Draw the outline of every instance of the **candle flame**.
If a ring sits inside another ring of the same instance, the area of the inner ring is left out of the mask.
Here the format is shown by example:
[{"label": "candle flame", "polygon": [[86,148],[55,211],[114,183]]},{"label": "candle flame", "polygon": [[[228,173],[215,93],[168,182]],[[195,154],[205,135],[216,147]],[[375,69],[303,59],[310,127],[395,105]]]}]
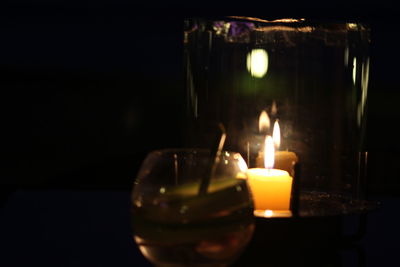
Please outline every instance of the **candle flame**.
[{"label": "candle flame", "polygon": [[273,130],[273,134],[272,137],[276,148],[278,149],[280,146],[281,140],[280,127],[277,119],[274,124]]},{"label": "candle flame", "polygon": [[274,141],[271,136],[267,136],[265,140],[264,158],[264,162],[265,168],[270,169],[272,169],[274,164],[274,156],[275,154]]},{"label": "candle flame", "polygon": [[271,109],[271,113],[272,115],[276,115],[277,113],[277,106],[275,101],[273,101]]},{"label": "candle flame", "polygon": [[266,111],[262,111],[259,118],[259,132],[262,133],[266,133],[270,126],[270,120],[268,115]]}]

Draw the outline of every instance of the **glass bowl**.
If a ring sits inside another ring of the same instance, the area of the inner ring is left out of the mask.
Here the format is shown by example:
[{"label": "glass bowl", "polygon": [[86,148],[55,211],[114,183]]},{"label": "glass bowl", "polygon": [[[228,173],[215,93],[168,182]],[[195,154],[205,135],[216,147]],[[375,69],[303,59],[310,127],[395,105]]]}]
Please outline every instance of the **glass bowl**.
[{"label": "glass bowl", "polygon": [[198,149],[169,149],[150,152],[142,164],[134,184],[132,196],[132,222],[135,241],[143,255],[152,263],[158,266],[226,266],[235,261],[249,242],[254,230],[253,203],[250,191],[247,184],[245,170],[247,166],[239,153],[225,151],[217,158],[212,158],[210,151]]}]

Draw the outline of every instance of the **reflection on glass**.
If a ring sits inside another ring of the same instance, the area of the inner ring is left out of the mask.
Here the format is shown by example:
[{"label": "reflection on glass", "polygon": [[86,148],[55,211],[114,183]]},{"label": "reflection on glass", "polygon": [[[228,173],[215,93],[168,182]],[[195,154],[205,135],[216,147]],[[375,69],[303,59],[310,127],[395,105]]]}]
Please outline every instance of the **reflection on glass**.
[{"label": "reflection on glass", "polygon": [[[258,160],[266,135],[275,135],[277,150],[275,154],[275,169],[285,169],[293,177],[293,162],[297,162],[300,174],[299,211],[300,216],[336,215],[370,208],[361,193],[365,179],[366,161],[362,158],[365,153],[365,142],[367,91],[369,64],[369,27],[361,23],[333,22],[318,22],[302,20],[288,20],[268,21],[252,18],[229,17],[216,20],[200,18],[186,20],[185,39],[185,70],[187,81],[188,110],[194,109],[190,96],[197,95],[196,115],[189,114],[184,136],[184,145],[209,147],[216,129],[209,126],[223,123],[227,130],[226,149],[239,152],[245,159],[249,168],[259,167]],[[260,126],[259,115],[263,110],[268,114],[271,123],[266,126]],[[279,119],[281,141],[278,147],[277,134],[271,132],[273,125]],[[290,162],[286,167],[278,162]]]},{"label": "reflection on glass", "polygon": [[259,120],[259,131],[261,134],[265,134],[269,129],[270,125],[270,120],[268,115],[266,111],[263,110],[260,115]]},{"label": "reflection on glass", "polygon": [[275,145],[277,149],[280,147],[281,138],[280,129],[278,121],[275,121],[273,129],[273,133],[272,137]]},{"label": "reflection on glass", "polygon": [[162,266],[224,266],[236,260],[251,239],[254,228],[253,203],[246,181],[244,161],[238,153],[224,152],[215,167],[215,173],[210,179],[205,193],[199,193],[199,187],[210,174],[210,152],[204,150],[188,149],[182,150],[165,150],[155,151],[149,154],[142,165],[136,180],[132,196],[132,218],[134,234],[134,238],[144,256],[155,265]]},{"label": "reflection on glass", "polygon": [[268,56],[267,52],[263,49],[253,49],[252,51],[248,53],[247,58],[247,69],[251,74],[253,77],[260,78],[264,77],[267,72],[268,68]]},{"label": "reflection on glass", "polygon": [[353,58],[353,63],[352,76],[353,84],[356,85],[356,81],[357,77],[356,75],[357,73],[357,59],[355,58]]}]

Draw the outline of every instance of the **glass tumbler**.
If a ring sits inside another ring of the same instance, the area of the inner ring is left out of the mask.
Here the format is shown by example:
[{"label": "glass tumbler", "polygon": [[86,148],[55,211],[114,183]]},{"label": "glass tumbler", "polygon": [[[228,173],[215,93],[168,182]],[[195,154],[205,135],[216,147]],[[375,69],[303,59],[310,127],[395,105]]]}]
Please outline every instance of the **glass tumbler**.
[{"label": "glass tumbler", "polygon": [[148,154],[142,165],[135,182],[132,195],[132,222],[135,241],[143,255],[152,263],[158,266],[225,266],[235,261],[251,239],[254,230],[253,205],[251,194],[246,182],[245,170],[247,166],[240,154],[231,152],[225,151],[218,157],[212,157],[208,150],[194,149],[171,149],[154,151]]},{"label": "glass tumbler", "polygon": [[[187,116],[184,130],[185,146],[196,146],[211,147],[212,136],[217,129],[214,125],[221,123],[226,127],[227,135],[224,149],[240,152],[250,168],[266,168],[263,159],[266,136],[274,139],[275,149],[273,168],[287,171],[294,179],[298,194],[292,199],[298,199],[297,214],[303,217],[347,214],[366,211],[366,177],[367,164],[366,131],[370,60],[369,56],[370,32],[368,25],[358,22],[332,21],[312,21],[304,19],[284,19],[269,21],[262,18],[231,17],[189,18],[185,20],[184,41]],[[298,170],[295,174],[295,163]]]}]

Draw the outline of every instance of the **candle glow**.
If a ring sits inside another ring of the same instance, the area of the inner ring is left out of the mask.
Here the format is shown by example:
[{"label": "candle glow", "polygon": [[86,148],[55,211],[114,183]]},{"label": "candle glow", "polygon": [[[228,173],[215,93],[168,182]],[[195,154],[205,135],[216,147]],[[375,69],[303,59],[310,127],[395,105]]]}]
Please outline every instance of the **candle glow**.
[{"label": "candle glow", "polygon": [[271,136],[267,136],[265,140],[264,159],[264,164],[265,168],[270,169],[272,169],[274,165],[274,150],[275,152],[274,145],[274,141]]},{"label": "candle glow", "polygon": [[268,115],[266,111],[262,111],[259,118],[259,132],[262,133],[266,133],[270,126],[270,120]]},{"label": "candle glow", "polygon": [[[289,210],[290,206],[290,199],[292,184],[292,178],[285,170],[273,169],[274,163],[274,141],[271,136],[267,136],[265,140],[264,160],[265,168],[252,168],[247,171],[249,184],[252,192],[255,205],[255,210]],[[259,213],[255,212],[256,216]]]},{"label": "candle glow", "polygon": [[[293,152],[287,151],[276,151],[275,154],[275,166],[277,169],[281,169],[287,171],[293,178],[294,174],[294,166],[298,161],[297,155]],[[280,129],[278,121],[275,121],[273,131],[273,139],[277,150],[279,149],[281,142],[281,136]]]},{"label": "candle glow", "polygon": [[272,137],[275,145],[277,149],[280,147],[281,139],[280,129],[279,124],[277,119],[274,124],[273,132],[273,136]]}]

